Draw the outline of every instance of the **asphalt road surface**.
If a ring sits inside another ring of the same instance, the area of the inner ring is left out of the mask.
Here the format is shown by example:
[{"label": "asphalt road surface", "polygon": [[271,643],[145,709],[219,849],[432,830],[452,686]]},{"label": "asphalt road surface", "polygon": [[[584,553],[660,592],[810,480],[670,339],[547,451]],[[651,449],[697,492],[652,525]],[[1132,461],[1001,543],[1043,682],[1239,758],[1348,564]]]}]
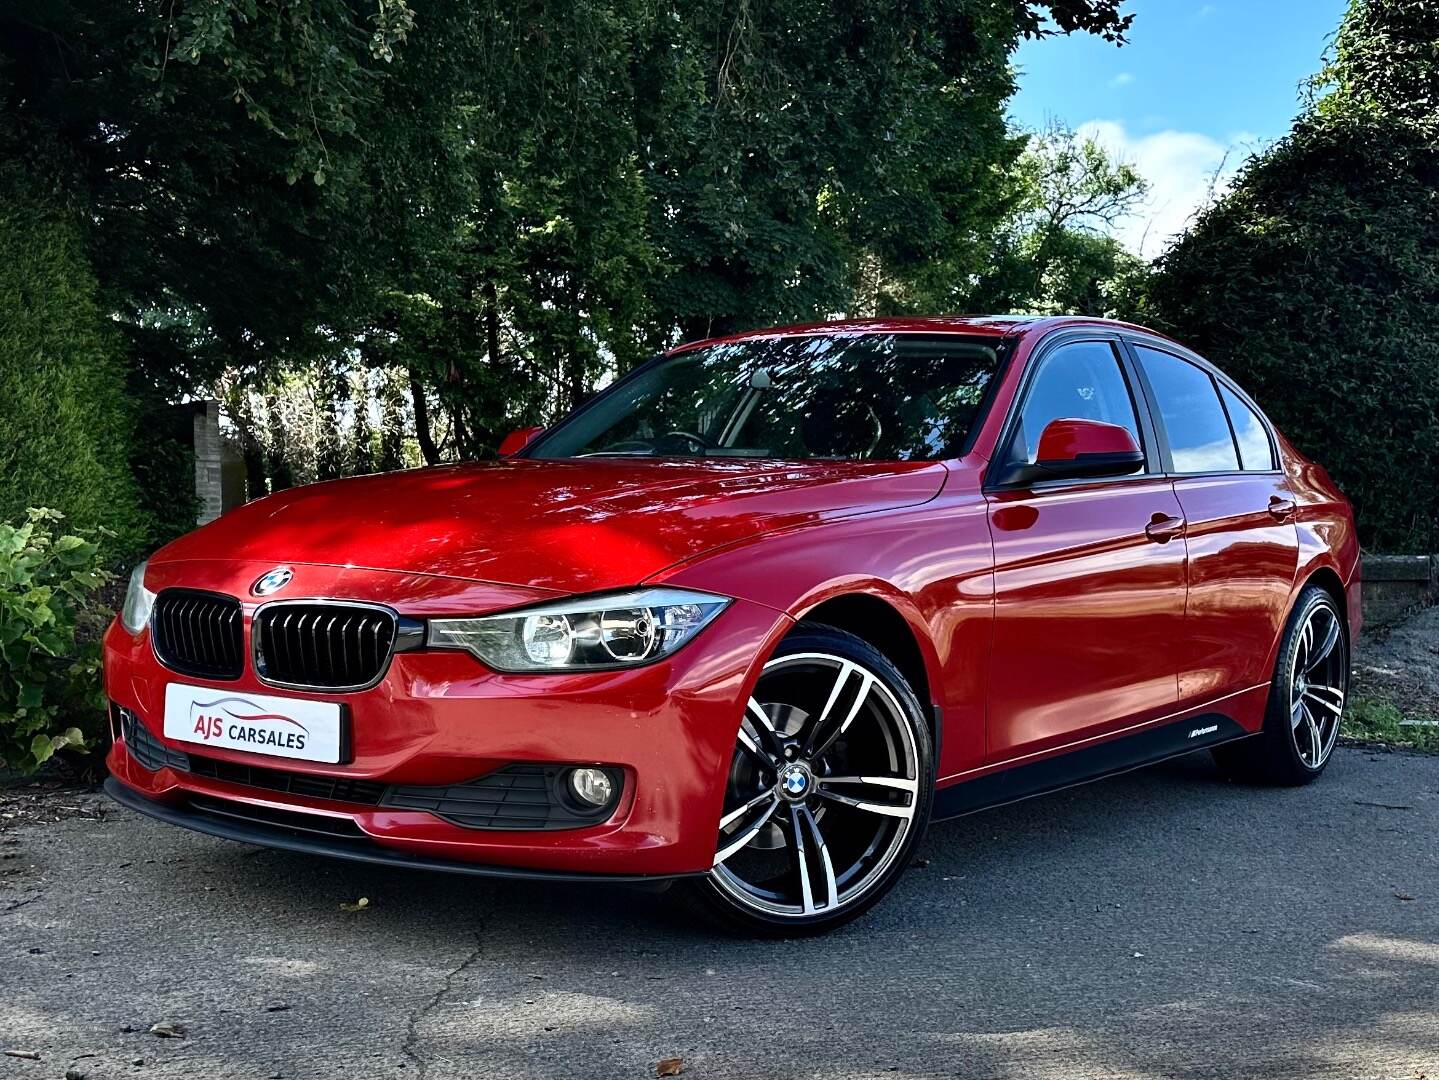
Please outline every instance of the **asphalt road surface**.
[{"label": "asphalt road surface", "polygon": [[[0,1048],[39,1053],[39,1061],[0,1056],[0,1077],[91,1077],[648,1077],[662,1058],[683,1058],[685,1077],[1374,1077],[1439,1080],[1439,758],[1342,749],[1320,784],[1285,792],[1226,785],[1197,757],[931,828],[917,865],[875,912],[828,938],[786,944],[730,940],[690,928],[657,897],[614,889],[544,887],[399,872],[261,851],[169,828],[116,808],[103,817],[9,828],[0,844],[0,966]],[[156,1022],[182,1026],[184,1039],[147,1033]],[[370,904],[352,913],[340,907],[363,896]]]}]

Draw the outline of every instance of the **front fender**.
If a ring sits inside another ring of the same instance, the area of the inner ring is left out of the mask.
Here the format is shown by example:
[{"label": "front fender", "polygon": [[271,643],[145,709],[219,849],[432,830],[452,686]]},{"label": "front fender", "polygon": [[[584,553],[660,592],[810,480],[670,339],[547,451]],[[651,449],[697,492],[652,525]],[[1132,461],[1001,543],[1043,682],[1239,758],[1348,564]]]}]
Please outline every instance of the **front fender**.
[{"label": "front fender", "polygon": [[797,620],[825,601],[856,594],[877,598],[895,610],[912,631],[944,724],[939,775],[951,775],[984,763],[984,714],[993,605],[992,545],[984,500],[972,495],[945,495],[923,506],[871,514],[767,536],[702,557],[655,576],[652,581],[714,592],[764,604]]}]

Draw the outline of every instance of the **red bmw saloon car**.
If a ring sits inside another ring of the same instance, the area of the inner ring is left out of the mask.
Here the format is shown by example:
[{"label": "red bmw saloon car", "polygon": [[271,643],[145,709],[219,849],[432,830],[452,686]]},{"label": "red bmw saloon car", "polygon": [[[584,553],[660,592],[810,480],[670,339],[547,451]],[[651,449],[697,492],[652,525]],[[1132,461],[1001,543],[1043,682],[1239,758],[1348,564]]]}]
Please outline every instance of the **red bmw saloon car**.
[{"label": "red bmw saloon car", "polygon": [[549,430],[512,435],[501,459],[321,483],[260,499],[169,545],[135,571],[123,611],[105,635],[105,676],[114,733],[107,790],[124,805],[172,824],[249,843],[399,867],[560,882],[594,880],[667,887],[730,928],[771,936],[815,933],[852,919],[886,895],[911,859],[927,823],[1206,748],[1227,774],[1267,783],[1304,784],[1321,774],[1336,742],[1361,604],[1352,508],[1322,468],[1296,451],[1233,380],[1176,342],[1136,326],[1079,318],[932,318],[859,321],[759,331],[683,346],[634,371]]}]

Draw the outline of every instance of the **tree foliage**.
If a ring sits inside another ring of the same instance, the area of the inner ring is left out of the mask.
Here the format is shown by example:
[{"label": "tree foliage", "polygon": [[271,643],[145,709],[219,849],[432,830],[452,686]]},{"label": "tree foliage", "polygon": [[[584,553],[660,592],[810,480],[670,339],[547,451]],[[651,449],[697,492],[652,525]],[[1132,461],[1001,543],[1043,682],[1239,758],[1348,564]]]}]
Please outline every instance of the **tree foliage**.
[{"label": "tree foliage", "polygon": [[1143,200],[1149,187],[1132,165],[1112,157],[1098,142],[1056,125],[1034,137],[1012,171],[1014,205],[1011,214],[994,233],[991,249],[972,285],[958,281],[954,289],[964,297],[958,306],[971,311],[1070,313],[1112,317],[1131,314],[1147,268],[1113,236],[1113,226]]},{"label": "tree foliage", "polygon": [[364,330],[381,309],[377,292],[416,284],[433,293],[458,243],[484,275],[543,266],[515,307],[577,297],[586,324],[619,299],[593,290],[621,268],[661,287],[663,310],[617,311],[619,322],[698,326],[819,310],[844,301],[850,244],[887,242],[898,264],[979,217],[986,170],[1008,149],[999,109],[1012,88],[1006,58],[1021,34],[1084,30],[1118,38],[1129,24],[1115,0],[929,0],[919,3],[777,0],[679,8],[652,0],[577,0],[516,6],[489,1],[407,7],[402,0],[144,0],[118,5],[95,0],[0,1],[0,148],[40,170],[93,216],[96,272],[154,369],[184,381],[226,365],[325,351],[324,332]]},{"label": "tree foliage", "polygon": [[149,378],[170,392],[193,388],[228,363],[254,367],[272,358],[311,355],[324,345],[322,331],[368,317],[376,290],[407,271],[446,234],[443,221],[464,205],[465,177],[457,134],[457,94],[469,78],[459,46],[474,14],[468,5],[438,5],[412,33],[409,11],[394,1],[326,0],[194,2],[67,0],[42,5],[0,0],[0,152],[29,169],[95,222],[87,241],[104,299],[136,346],[132,353]]},{"label": "tree foliage", "polygon": [[1396,120],[1431,130],[1439,123],[1439,19],[1430,0],[1352,0],[1325,66],[1313,83],[1320,96],[1316,108],[1321,116]]},{"label": "tree foliage", "polygon": [[[582,400],[602,378],[673,342],[758,324],[820,318],[840,312],[942,310],[985,263],[990,232],[1010,208],[1013,188],[1006,175],[1024,146],[1003,123],[1003,103],[1014,87],[1008,57],[1022,32],[1043,32],[1039,14],[1052,10],[1057,24],[1119,35],[1128,24],[1114,4],[994,4],[977,0],[925,0],[899,8],[884,0],[844,4],[799,0],[674,8],[647,0],[584,0],[563,6],[497,10],[484,23],[471,163],[476,178],[471,212],[458,228],[445,285],[397,297],[387,326],[364,345],[377,362],[405,365],[417,375],[416,414],[429,412],[426,396],[447,419],[452,453],[490,453],[508,427],[550,417]],[[445,449],[420,430],[421,447]]]},{"label": "tree foliage", "polygon": [[1248,163],[1233,187],[1162,260],[1146,299],[1146,316],[1213,358],[1243,382],[1300,447],[1326,464],[1356,505],[1363,543],[1388,550],[1433,551],[1439,543],[1439,294],[1439,150],[1431,95],[1439,69],[1439,9],[1420,0],[1354,0],[1337,36],[1320,97],[1273,148]]},{"label": "tree foliage", "polygon": [[135,423],[134,408],[125,391],[126,367],[121,336],[106,324],[97,297],[97,284],[89,269],[79,222],[29,191],[30,183],[11,168],[0,167],[0,432],[0,522],[20,517],[30,505],[64,505],[77,528],[109,527],[123,550],[142,544],[146,529],[127,453]]},{"label": "tree foliage", "polygon": [[0,0],[0,151],[89,227],[85,239],[102,306],[127,341],[134,388],[173,399],[237,375],[258,385],[293,370],[368,364],[410,372],[410,403],[426,455],[490,453],[507,426],[570,407],[640,357],[683,336],[852,310],[936,309],[982,266],[992,225],[1009,210],[1012,188],[1005,178],[1024,145],[1006,129],[1002,108],[1013,87],[1009,56],[1021,36],[1080,31],[1121,39],[1130,21],[1115,0],[764,0],[681,6],[654,0],[467,0],[129,0]]}]

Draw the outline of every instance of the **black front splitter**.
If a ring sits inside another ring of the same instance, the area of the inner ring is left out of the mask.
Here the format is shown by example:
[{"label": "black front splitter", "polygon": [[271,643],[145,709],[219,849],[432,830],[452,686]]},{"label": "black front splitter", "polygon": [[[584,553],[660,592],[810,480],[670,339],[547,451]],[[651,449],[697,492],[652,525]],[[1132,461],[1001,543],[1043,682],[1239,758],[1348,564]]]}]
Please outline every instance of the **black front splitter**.
[{"label": "black front splitter", "polygon": [[324,836],[299,832],[282,827],[214,815],[186,805],[157,802],[142,795],[112,776],[105,781],[104,792],[121,805],[166,823],[224,839],[270,848],[410,870],[436,871],[488,878],[557,883],[602,883],[661,890],[680,877],[699,875],[627,875],[573,872],[479,864],[415,855],[384,847],[372,839]]}]

